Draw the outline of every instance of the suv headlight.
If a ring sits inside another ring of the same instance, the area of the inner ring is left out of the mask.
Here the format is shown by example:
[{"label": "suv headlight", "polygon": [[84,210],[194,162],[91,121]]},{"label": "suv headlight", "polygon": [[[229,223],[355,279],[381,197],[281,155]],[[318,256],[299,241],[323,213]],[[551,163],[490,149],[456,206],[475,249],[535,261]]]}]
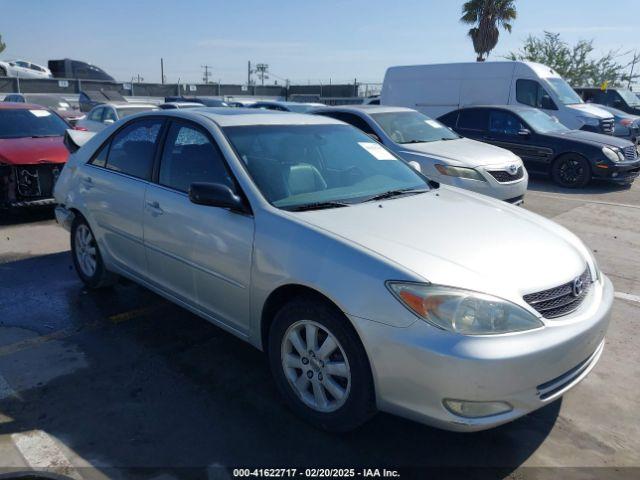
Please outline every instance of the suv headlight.
[{"label": "suv headlight", "polygon": [[519,306],[506,300],[482,293],[449,287],[426,284],[395,282],[387,282],[387,286],[397,299],[410,310],[421,318],[437,327],[456,333],[467,335],[488,335],[523,331],[539,328],[544,325],[536,316]]},{"label": "suv headlight", "polygon": [[482,181],[486,181],[480,173],[474,169],[470,168],[450,166],[440,164],[436,164],[435,167],[442,175],[465,178],[475,180]]},{"label": "suv headlight", "polygon": [[620,162],[626,160],[622,151],[616,148],[607,147],[603,147],[602,150],[603,154],[610,160],[615,163]]}]

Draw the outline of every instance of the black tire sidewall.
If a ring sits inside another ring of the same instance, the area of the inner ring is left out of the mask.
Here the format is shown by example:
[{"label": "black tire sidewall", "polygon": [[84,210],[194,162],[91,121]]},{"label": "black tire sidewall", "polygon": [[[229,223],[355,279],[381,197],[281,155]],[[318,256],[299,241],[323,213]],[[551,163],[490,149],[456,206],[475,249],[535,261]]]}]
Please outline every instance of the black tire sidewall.
[{"label": "black tire sidewall", "polygon": [[[77,274],[86,286],[92,289],[100,288],[106,283],[109,272],[106,271],[95,237],[91,228],[85,219],[79,215],[76,215],[71,228],[71,252],[74,266]],[[75,240],[76,231],[80,225],[84,225],[90,230],[94,240],[96,251],[96,269],[93,276],[89,277],[82,270],[79,265],[76,253]]]},{"label": "black tire sidewall", "polygon": [[[565,188],[582,188],[588,185],[591,180],[591,168],[589,162],[583,157],[579,155],[569,154],[560,157],[553,163],[552,170],[552,179],[556,184]],[[568,184],[560,178],[559,169],[563,162],[571,160],[575,160],[580,162],[585,169],[586,175],[576,183]]]},{"label": "black tire sidewall", "polygon": [[[316,299],[303,297],[286,304],[276,315],[270,329],[268,344],[268,353],[271,370],[277,387],[289,407],[297,414],[316,426],[329,431],[342,432],[353,430],[370,418],[375,412],[375,397],[371,370],[365,350],[357,334],[343,313],[327,303]],[[281,360],[281,342],[289,326],[300,320],[311,320],[328,329],[340,343],[348,360],[351,373],[351,385],[348,399],[337,411],[327,413],[318,412],[305,405],[291,386],[283,370]]]}]

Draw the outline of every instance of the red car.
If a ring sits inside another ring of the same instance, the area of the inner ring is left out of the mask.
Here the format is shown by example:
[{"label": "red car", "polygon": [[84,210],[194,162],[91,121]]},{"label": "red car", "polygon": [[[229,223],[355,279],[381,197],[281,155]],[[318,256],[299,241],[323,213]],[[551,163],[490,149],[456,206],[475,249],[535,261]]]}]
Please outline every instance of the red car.
[{"label": "red car", "polygon": [[32,206],[53,205],[53,187],[70,153],[63,142],[66,130],[71,128],[60,116],[48,109],[37,105],[22,103],[0,103],[0,209]]}]

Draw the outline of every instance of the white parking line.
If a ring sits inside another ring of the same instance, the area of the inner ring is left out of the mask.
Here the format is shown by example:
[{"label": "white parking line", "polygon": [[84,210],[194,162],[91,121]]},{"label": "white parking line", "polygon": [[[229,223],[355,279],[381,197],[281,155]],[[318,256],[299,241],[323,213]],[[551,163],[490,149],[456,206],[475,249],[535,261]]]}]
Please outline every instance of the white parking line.
[{"label": "white parking line", "polygon": [[17,396],[17,394],[1,374],[0,377],[0,400],[13,396]]},{"label": "white parking line", "polygon": [[76,480],[81,480],[83,478],[60,449],[53,438],[46,433],[40,430],[31,431],[11,434],[11,438],[15,446],[19,451],[30,468],[66,476]]},{"label": "white parking line", "polygon": [[620,203],[600,201],[596,200],[592,200],[583,198],[576,198],[565,195],[558,195],[538,192],[532,191],[528,191],[527,195],[537,196],[555,199],[560,200],[568,200],[583,203],[588,203],[605,205],[612,206],[631,208],[636,209],[640,209],[640,205],[636,205]]},{"label": "white parking line", "polygon": [[638,303],[640,303],[640,296],[635,295],[622,292],[618,292],[616,291],[614,295],[617,298]]}]

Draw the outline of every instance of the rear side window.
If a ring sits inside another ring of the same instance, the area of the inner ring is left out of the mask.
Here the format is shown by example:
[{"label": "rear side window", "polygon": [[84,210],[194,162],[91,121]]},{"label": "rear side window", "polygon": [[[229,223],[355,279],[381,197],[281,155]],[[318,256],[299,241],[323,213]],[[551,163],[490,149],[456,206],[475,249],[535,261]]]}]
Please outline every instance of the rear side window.
[{"label": "rear side window", "polygon": [[440,121],[440,122],[451,128],[456,128],[457,124],[458,115],[458,111],[453,111],[444,115],[437,119]]},{"label": "rear side window", "polygon": [[106,167],[107,158],[110,142],[106,142],[98,151],[93,157],[89,163],[95,166],[102,167]]},{"label": "rear side window", "polygon": [[326,116],[342,121],[351,125],[368,134],[375,134],[374,130],[370,126],[367,122],[358,116],[353,114],[341,112],[323,112],[322,115]]},{"label": "rear side window", "polygon": [[102,120],[102,116],[104,109],[103,107],[99,107],[101,108],[97,108],[91,112],[89,116],[89,120],[99,122],[103,121]]},{"label": "rear side window", "polygon": [[159,119],[138,120],[131,123],[117,133],[112,139],[106,167],[111,170],[119,172],[146,180],[151,178],[154,155],[158,137],[163,121]]},{"label": "rear side window", "polygon": [[463,129],[470,130],[485,131],[488,126],[488,111],[481,109],[466,109],[459,112],[458,123],[458,128]]},{"label": "rear side window", "polygon": [[195,182],[221,183],[233,188],[234,183],[225,165],[222,155],[217,146],[213,144],[205,133],[193,125],[179,122],[174,122],[171,126],[167,135],[161,161],[158,180],[160,184],[187,193],[191,184]]}]

